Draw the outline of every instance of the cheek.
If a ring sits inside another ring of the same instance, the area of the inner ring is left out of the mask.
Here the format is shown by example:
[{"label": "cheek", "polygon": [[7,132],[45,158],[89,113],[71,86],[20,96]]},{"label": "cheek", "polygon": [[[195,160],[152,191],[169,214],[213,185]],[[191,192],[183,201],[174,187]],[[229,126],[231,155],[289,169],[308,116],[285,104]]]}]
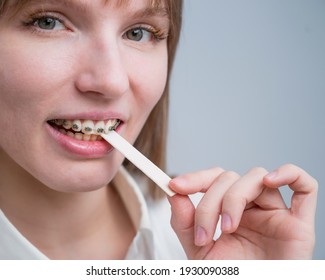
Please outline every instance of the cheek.
[{"label": "cheek", "polygon": [[[58,101],[57,93],[67,79],[66,72],[64,72],[64,60],[60,59],[58,53],[49,53],[48,49],[45,45],[31,46],[31,44],[19,42],[12,40],[10,44],[12,47],[4,45],[0,46],[0,109],[1,113],[0,126],[0,131],[6,131],[0,137],[0,146],[7,150],[17,151],[18,158],[23,156],[19,154],[19,150],[27,151],[27,150],[33,151],[41,142],[41,129],[47,117],[49,110],[53,109]],[[21,142],[17,139],[25,139]]]},{"label": "cheek", "polygon": [[141,65],[141,67],[134,67],[136,75],[130,75],[130,82],[133,94],[133,99],[131,106],[133,113],[132,121],[125,135],[131,143],[134,143],[152,110],[160,99],[165,89],[167,77],[167,54],[158,55],[155,59],[145,60],[136,65]]},{"label": "cheek", "polygon": [[[25,128],[28,123],[31,123],[30,119],[35,115],[35,110],[32,115],[33,108],[37,103],[36,93],[37,85],[35,80],[34,83],[32,79],[35,74],[35,70],[31,68],[31,63],[27,60],[25,58],[22,51],[18,51],[14,47],[11,51],[6,49],[5,50],[1,49],[0,59],[2,62],[0,66],[0,108],[2,117],[0,121],[0,130],[7,133],[0,138],[8,137],[7,138],[18,136],[17,134]],[[20,129],[21,130],[13,129],[23,123]]]},{"label": "cheek", "polygon": [[64,66],[61,59],[56,58],[46,52],[39,51],[37,52],[33,49],[24,48],[22,49],[14,49],[8,54],[1,55],[1,62],[4,55],[4,59],[8,61],[5,65],[1,66],[0,72],[1,74],[0,83],[2,95],[2,99],[6,101],[10,105],[14,107],[21,104],[30,104],[43,102],[44,100],[48,100],[49,96],[53,95],[53,91],[62,83]]},{"label": "cheek", "polygon": [[[62,51],[58,50],[49,52],[49,48],[45,45],[31,46],[27,43],[25,44],[16,42],[12,47],[4,46],[0,47],[0,61],[2,62],[0,66],[0,110],[7,120],[18,125],[23,122],[22,130],[26,127],[31,130],[31,125],[37,126],[38,122],[43,122],[49,108],[53,108],[59,98],[58,94],[60,90],[69,78],[68,72],[63,69],[68,69],[66,60],[62,55]],[[6,124],[0,121],[0,126],[1,132]]]},{"label": "cheek", "polygon": [[146,118],[150,113],[153,108],[157,103],[160,99],[164,91],[166,85],[167,75],[167,51],[161,52],[153,58],[141,61],[143,62],[135,65],[141,65],[141,67],[132,66],[136,69],[133,69],[134,73],[136,73],[131,80],[131,85],[133,85],[135,89],[133,89],[134,93],[134,97],[138,105],[139,114],[140,113],[144,114]]}]

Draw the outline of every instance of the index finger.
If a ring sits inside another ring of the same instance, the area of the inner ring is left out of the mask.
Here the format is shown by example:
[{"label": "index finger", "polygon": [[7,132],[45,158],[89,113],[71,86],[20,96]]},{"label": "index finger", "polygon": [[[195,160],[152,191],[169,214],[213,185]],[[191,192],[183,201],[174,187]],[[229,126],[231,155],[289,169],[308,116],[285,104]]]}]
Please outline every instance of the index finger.
[{"label": "index finger", "polygon": [[225,171],[219,167],[215,167],[213,168],[199,171],[192,173],[181,175],[172,179],[169,184],[172,190],[179,194],[185,195],[194,194],[200,192],[206,192],[217,178],[221,174]]}]

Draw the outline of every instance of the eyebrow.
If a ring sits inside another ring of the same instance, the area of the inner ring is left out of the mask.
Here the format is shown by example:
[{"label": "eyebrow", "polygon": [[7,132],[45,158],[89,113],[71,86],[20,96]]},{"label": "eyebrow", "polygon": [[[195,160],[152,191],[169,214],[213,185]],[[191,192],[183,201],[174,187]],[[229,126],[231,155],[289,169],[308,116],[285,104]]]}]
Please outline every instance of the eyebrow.
[{"label": "eyebrow", "polygon": [[66,7],[75,9],[76,10],[83,12],[87,11],[89,2],[88,3],[84,1],[63,0],[58,0],[52,1],[48,0],[44,1],[34,0],[29,0],[31,1],[26,1],[26,4],[31,3],[31,4],[36,3],[34,4],[38,3],[43,4],[50,3],[50,4],[54,2],[55,3],[61,4]]},{"label": "eyebrow", "polygon": [[150,7],[148,7],[141,10],[139,10],[132,14],[135,17],[147,17],[156,16],[169,18],[169,16],[168,12],[166,8]]},{"label": "eyebrow", "polygon": [[[143,9],[138,10],[134,12],[130,12],[130,16],[137,18],[148,17],[158,16],[159,17],[165,17],[169,19],[169,16],[168,9],[164,7],[160,7],[156,6],[154,7],[147,7]],[[65,0],[55,0],[54,2],[61,4],[66,7],[71,8],[72,8],[81,12],[86,12],[89,8],[89,1],[85,1]],[[40,1],[38,0],[29,0],[25,1],[23,5],[27,4],[40,3]],[[102,1],[103,5],[107,5],[113,1],[108,0],[104,0]],[[121,7],[123,6],[123,2],[127,4],[127,0],[125,1],[119,1],[117,2],[121,4],[116,4]],[[46,2],[51,3],[53,3],[53,1],[48,0],[43,2],[45,4]]]}]

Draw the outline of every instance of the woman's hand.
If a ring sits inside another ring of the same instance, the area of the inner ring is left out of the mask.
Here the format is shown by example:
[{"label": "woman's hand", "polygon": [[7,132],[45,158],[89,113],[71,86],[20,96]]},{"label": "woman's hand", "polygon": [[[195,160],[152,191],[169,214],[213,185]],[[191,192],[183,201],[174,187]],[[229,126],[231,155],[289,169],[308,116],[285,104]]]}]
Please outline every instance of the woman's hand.
[{"label": "woman's hand", "polygon": [[[179,194],[169,198],[172,211],[171,223],[189,259],[308,259],[312,258],[315,239],[314,223],[317,195],[317,181],[303,170],[295,165],[287,164],[270,173],[262,168],[254,168],[242,177],[232,171],[225,171],[220,168],[216,168],[176,177],[170,183],[170,187]],[[288,185],[294,191],[289,209],[284,202],[278,187]],[[188,195],[203,191],[204,195],[196,208],[195,208]],[[220,214],[222,218],[221,223],[222,235],[216,240],[212,240]]]}]

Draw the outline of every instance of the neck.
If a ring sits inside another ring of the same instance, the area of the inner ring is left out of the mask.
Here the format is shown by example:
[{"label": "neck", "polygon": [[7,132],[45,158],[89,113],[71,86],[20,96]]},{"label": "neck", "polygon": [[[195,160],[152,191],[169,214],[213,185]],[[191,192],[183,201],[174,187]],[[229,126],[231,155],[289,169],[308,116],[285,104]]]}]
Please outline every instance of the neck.
[{"label": "neck", "polygon": [[[85,258],[122,258],[125,253],[125,248],[121,250],[117,246],[116,250],[110,251],[113,255],[111,256],[101,251],[104,243],[115,240],[115,244],[119,244],[118,240],[122,238],[125,243],[119,231],[127,229],[134,234],[132,224],[120,199],[114,188],[107,186],[91,192],[75,193],[68,193],[58,192],[44,185],[33,177],[7,156],[0,154],[0,207],[7,217],[26,238],[50,258],[72,258],[76,259]],[[93,242],[97,239],[102,242]],[[129,235],[127,239],[133,239]]]}]

